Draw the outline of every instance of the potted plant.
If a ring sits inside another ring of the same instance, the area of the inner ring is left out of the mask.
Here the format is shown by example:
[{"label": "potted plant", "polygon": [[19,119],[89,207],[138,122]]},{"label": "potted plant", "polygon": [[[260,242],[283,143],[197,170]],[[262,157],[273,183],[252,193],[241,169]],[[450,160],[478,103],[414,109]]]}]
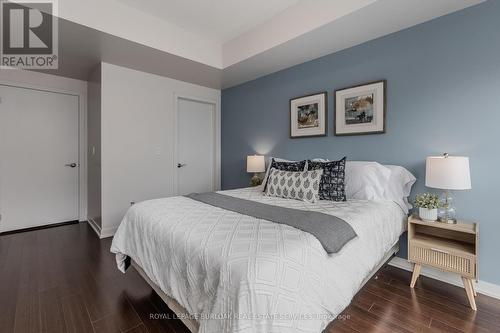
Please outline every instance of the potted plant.
[{"label": "potted plant", "polygon": [[437,194],[429,193],[424,193],[416,196],[415,206],[419,208],[419,216],[422,220],[430,222],[435,222],[438,217],[438,209],[440,205],[439,198]]}]

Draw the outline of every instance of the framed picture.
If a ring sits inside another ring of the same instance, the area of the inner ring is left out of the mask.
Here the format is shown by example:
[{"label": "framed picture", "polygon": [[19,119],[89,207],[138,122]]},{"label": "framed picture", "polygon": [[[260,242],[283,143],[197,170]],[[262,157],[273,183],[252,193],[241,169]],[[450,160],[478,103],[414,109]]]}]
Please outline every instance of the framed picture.
[{"label": "framed picture", "polygon": [[386,113],[386,80],[379,81],[342,89],[335,91],[335,113],[334,134],[337,136],[385,133]]},{"label": "framed picture", "polygon": [[290,137],[294,138],[304,137],[327,136],[327,92],[322,92],[320,93],[294,98],[290,100]]}]

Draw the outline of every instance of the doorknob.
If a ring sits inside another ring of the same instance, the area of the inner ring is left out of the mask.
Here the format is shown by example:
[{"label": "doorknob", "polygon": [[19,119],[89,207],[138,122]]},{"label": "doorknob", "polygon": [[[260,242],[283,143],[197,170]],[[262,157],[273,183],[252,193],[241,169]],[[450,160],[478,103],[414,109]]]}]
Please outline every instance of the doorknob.
[{"label": "doorknob", "polygon": [[68,167],[75,168],[77,165],[77,163],[72,163],[70,164],[66,164],[64,165]]},{"label": "doorknob", "polygon": [[178,168],[182,168],[183,167],[187,165],[185,164],[178,163],[177,166]]}]

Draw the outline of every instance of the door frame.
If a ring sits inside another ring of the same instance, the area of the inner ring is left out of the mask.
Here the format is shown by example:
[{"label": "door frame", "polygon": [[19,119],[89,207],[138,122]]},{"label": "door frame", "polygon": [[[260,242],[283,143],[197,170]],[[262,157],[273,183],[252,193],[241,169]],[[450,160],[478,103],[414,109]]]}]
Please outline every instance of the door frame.
[{"label": "door frame", "polygon": [[179,159],[178,155],[179,151],[178,132],[179,108],[179,100],[185,100],[212,105],[214,110],[214,118],[213,122],[214,136],[214,166],[213,183],[215,191],[220,190],[221,186],[221,119],[220,102],[216,100],[209,98],[183,94],[175,93],[174,94],[173,133],[173,150],[174,148],[173,157],[174,155],[172,166],[173,170],[172,175],[172,188],[171,192],[174,196],[179,195],[179,187],[177,163],[179,163]]},{"label": "door frame", "polygon": [[[0,85],[11,87],[60,94],[74,96],[78,98],[78,126],[79,130],[78,137],[78,144],[79,148],[78,154],[79,158],[78,189],[78,219],[81,223],[87,220],[87,104],[86,106],[87,96],[86,83],[84,89],[77,89],[71,90],[56,88],[48,85],[46,86],[19,81],[15,81],[0,79]],[[4,231],[0,223],[0,232]],[[68,79],[66,78],[60,78],[61,80]]]}]

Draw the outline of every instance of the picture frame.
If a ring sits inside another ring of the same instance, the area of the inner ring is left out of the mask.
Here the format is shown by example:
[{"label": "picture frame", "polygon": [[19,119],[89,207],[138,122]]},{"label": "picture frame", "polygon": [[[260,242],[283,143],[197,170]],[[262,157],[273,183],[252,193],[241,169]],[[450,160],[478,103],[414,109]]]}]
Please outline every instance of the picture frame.
[{"label": "picture frame", "polygon": [[386,100],[387,80],[381,80],[340,89],[334,91],[335,106],[334,115],[334,136],[358,135],[375,134],[381,134],[386,132],[386,108],[387,102]]},{"label": "picture frame", "polygon": [[328,126],[327,117],[327,91],[321,92],[290,99],[290,138],[318,137],[327,135]]}]

